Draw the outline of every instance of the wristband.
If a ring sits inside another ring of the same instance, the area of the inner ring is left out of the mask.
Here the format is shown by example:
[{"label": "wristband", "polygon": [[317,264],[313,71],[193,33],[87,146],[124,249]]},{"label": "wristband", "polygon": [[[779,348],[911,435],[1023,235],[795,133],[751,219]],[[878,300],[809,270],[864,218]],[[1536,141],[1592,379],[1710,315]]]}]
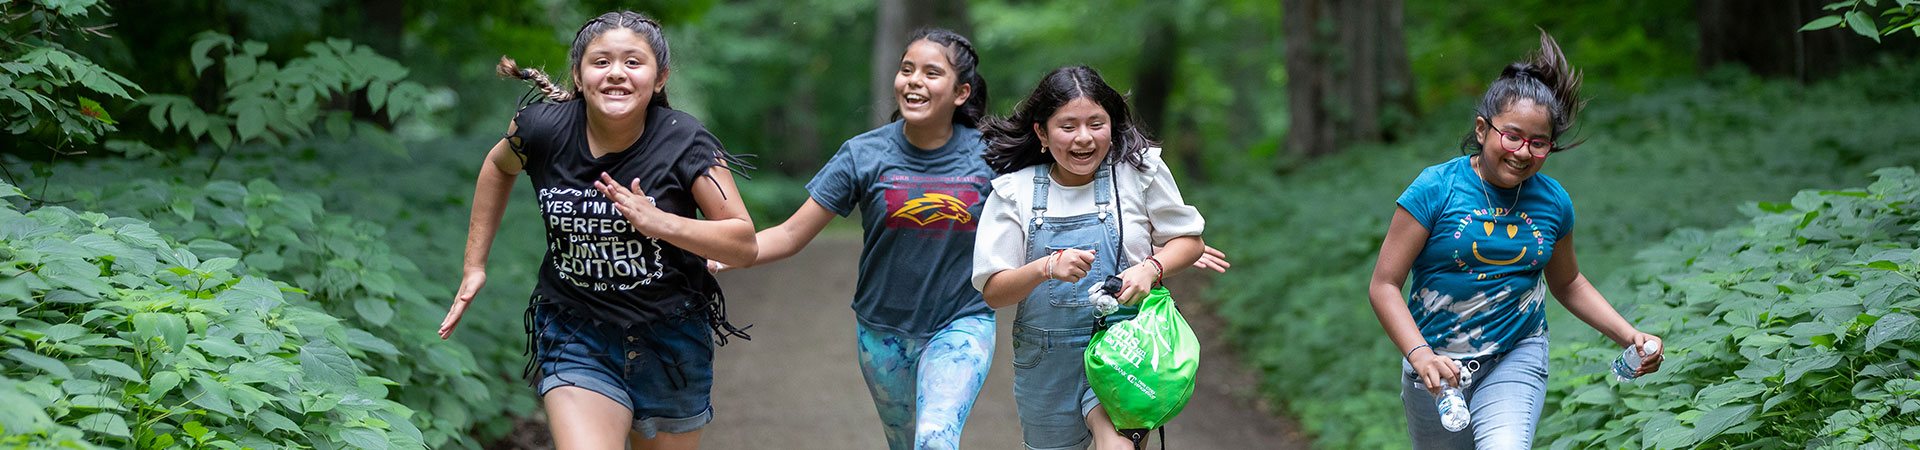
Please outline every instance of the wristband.
[{"label": "wristband", "polygon": [[1047,280],[1056,280],[1052,275],[1058,257],[1061,251],[1057,251],[1048,256],[1048,261],[1046,268],[1045,276]]},{"label": "wristband", "polygon": [[1147,261],[1152,263],[1153,266],[1156,271],[1156,278],[1155,283],[1156,285],[1161,284],[1162,278],[1163,280],[1164,270],[1162,264],[1153,257],[1148,257]]},{"label": "wristband", "polygon": [[1406,355],[1406,359],[1410,361],[1411,354],[1421,348],[1427,348],[1432,349],[1428,344],[1421,344],[1408,351]]}]

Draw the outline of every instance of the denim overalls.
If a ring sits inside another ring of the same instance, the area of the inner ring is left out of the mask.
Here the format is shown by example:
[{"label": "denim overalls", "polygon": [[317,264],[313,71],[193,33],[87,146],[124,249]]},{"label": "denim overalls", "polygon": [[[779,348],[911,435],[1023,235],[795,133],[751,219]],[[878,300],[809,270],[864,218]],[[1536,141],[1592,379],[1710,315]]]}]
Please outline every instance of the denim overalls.
[{"label": "denim overalls", "polygon": [[[1095,252],[1096,258],[1086,277],[1073,284],[1049,279],[1038,286],[1019,305],[1013,329],[1015,395],[1021,421],[1024,441],[1029,449],[1082,449],[1090,443],[1091,435],[1083,418],[1098,404],[1085,376],[1084,354],[1094,331],[1095,319],[1087,289],[1115,273],[1122,250],[1119,239],[1120,219],[1110,209],[1114,195],[1110,167],[1100,167],[1093,182],[1098,212],[1060,218],[1046,217],[1050,184],[1047,166],[1042,164],[1033,179],[1033,219],[1029,224],[1027,260],[1036,260],[1063,249],[1081,249]],[[1125,307],[1107,319],[1127,320],[1137,312],[1137,308]]]}]

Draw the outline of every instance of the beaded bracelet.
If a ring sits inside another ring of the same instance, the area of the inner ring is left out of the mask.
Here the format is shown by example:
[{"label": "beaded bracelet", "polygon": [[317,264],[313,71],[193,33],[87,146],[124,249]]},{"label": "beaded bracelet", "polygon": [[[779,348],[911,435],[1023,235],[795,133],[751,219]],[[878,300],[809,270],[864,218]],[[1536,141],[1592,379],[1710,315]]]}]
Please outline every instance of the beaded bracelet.
[{"label": "beaded bracelet", "polygon": [[1422,348],[1432,348],[1427,344],[1421,344],[1408,351],[1406,355],[1406,359],[1410,360],[1412,353]]}]

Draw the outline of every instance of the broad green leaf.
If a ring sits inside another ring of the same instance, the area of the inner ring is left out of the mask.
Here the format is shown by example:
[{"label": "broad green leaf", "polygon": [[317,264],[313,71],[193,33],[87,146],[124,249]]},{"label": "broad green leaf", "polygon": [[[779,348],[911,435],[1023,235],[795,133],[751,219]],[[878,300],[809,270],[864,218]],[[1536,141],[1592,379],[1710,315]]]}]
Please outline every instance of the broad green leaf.
[{"label": "broad green leaf", "polygon": [[254,428],[261,430],[264,433],[270,433],[274,431],[284,431],[296,433],[299,432],[298,424],[275,412],[262,410],[248,415],[250,422]]},{"label": "broad green leaf", "polygon": [[127,408],[117,400],[106,396],[93,394],[86,394],[84,395],[77,395],[70,398],[70,402],[74,407],[102,410],[124,411]]},{"label": "broad green leaf", "polygon": [[47,329],[43,338],[49,341],[60,342],[71,340],[86,333],[87,329],[78,325],[65,323],[52,326]]},{"label": "broad green leaf", "polygon": [[1873,18],[1868,14],[1862,11],[1855,10],[1847,13],[1845,19],[1849,28],[1859,35],[1871,38],[1876,42],[1880,42],[1878,30]]},{"label": "broad green leaf", "polygon": [[371,82],[367,87],[367,92],[366,96],[372,110],[379,111],[387,101],[389,85],[384,82]]},{"label": "broad green leaf", "polygon": [[363,296],[354,300],[353,307],[361,319],[374,326],[386,326],[393,316],[393,311],[390,305],[391,301],[384,298]]},{"label": "broad green leaf", "polygon": [[1830,368],[1842,360],[1842,356],[1835,353],[1822,353],[1808,357],[1795,359],[1786,367],[1784,383],[1790,384],[1799,379],[1807,373],[1824,370]]},{"label": "broad green leaf", "polygon": [[200,73],[213,64],[214,60],[208,53],[217,45],[231,46],[233,42],[229,37],[208,31],[199,35],[190,49],[190,54],[196,75]]},{"label": "broad green leaf", "polygon": [[385,340],[357,328],[347,328],[346,333],[350,342],[356,347],[363,350],[376,353],[388,355],[399,355],[399,350],[392,344]]},{"label": "broad green leaf", "polygon": [[62,379],[72,378],[72,372],[64,363],[56,359],[34,353],[25,349],[15,348],[6,351],[6,355],[28,366],[44,371],[49,374]]},{"label": "broad green leaf", "polygon": [[1880,318],[1867,332],[1864,343],[1866,349],[1870,351],[1887,342],[1897,340],[1903,341],[1911,339],[1915,333],[1915,327],[1916,317],[1906,313],[1894,313]]},{"label": "broad green leaf", "polygon": [[170,371],[161,371],[152,376],[149,383],[150,389],[149,394],[156,396],[163,395],[179,385],[182,381],[182,377],[178,372]]},{"label": "broad green leaf", "polygon": [[299,354],[300,366],[309,379],[333,385],[349,387],[355,386],[356,380],[360,372],[354,361],[342,350],[323,340],[313,340],[302,347]]},{"label": "broad green leaf", "polygon": [[145,381],[137,371],[128,365],[119,361],[107,359],[96,359],[86,363],[87,367],[100,374],[110,375],[138,383]]},{"label": "broad green leaf", "polygon": [[1764,392],[1767,388],[1758,382],[1745,380],[1731,382],[1707,387],[1699,391],[1695,399],[1696,405],[1700,407],[1717,407],[1733,401],[1745,399]]},{"label": "broad green leaf", "polygon": [[1738,424],[1747,420],[1755,412],[1756,408],[1753,404],[1740,404],[1720,407],[1707,412],[1695,421],[1695,427],[1693,439],[1696,442],[1703,442]]},{"label": "broad green leaf", "polygon": [[358,427],[335,428],[335,439],[345,443],[356,449],[383,450],[389,448],[387,439],[381,432],[370,428]]},{"label": "broad green leaf", "polygon": [[235,412],[228,398],[228,390],[226,386],[215,380],[204,375],[194,376],[194,382],[186,395],[193,399],[192,403],[213,411],[220,412],[228,416],[234,416]]},{"label": "broad green leaf", "polygon": [[[1804,26],[1798,31],[1807,31],[1818,30],[1833,27],[1843,22],[1841,16],[1835,15],[1829,15],[1815,19]],[[1770,211],[1773,212],[1781,212],[1779,211]]]},{"label": "broad green leaf", "polygon": [[228,338],[216,337],[211,337],[195,341],[194,345],[212,355],[218,357],[240,359],[245,359],[252,355],[246,349]]},{"label": "broad green leaf", "polygon": [[174,349],[181,349],[186,347],[187,327],[183,318],[178,315],[169,313],[156,313],[151,312],[135,314],[130,319],[134,326],[135,337],[144,342],[156,338],[160,338],[164,344]]},{"label": "broad green leaf", "polygon": [[115,413],[107,412],[100,412],[81,419],[75,424],[80,428],[87,431],[104,434],[110,436],[122,438],[131,438],[131,432],[124,418]]},{"label": "broad green leaf", "polygon": [[248,141],[256,139],[265,134],[267,127],[267,111],[262,104],[261,107],[244,107],[234,111],[237,137],[242,141]]},{"label": "broad green leaf", "polygon": [[1823,308],[1841,306],[1860,306],[1864,301],[1860,295],[1850,291],[1839,290],[1818,293],[1811,296],[1806,300],[1809,304],[1819,308]]}]

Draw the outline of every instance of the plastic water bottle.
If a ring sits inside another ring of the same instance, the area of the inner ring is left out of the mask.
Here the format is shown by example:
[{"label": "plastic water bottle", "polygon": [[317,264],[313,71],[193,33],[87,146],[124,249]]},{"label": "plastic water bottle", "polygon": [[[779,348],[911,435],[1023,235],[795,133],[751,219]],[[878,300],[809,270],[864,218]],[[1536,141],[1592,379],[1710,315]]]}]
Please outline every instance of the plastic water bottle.
[{"label": "plastic water bottle", "polygon": [[1637,377],[1636,373],[1642,362],[1641,349],[1647,354],[1657,354],[1660,350],[1660,341],[1649,341],[1639,346],[1627,346],[1622,355],[1613,362],[1612,371],[1619,383],[1631,383]]},{"label": "plastic water bottle", "polygon": [[1465,428],[1470,422],[1470,411],[1458,387],[1446,387],[1438,401],[1438,408],[1441,422],[1444,428],[1451,432],[1458,432]]},{"label": "plastic water bottle", "polygon": [[[1118,279],[1114,278],[1107,283],[1096,283],[1088,289],[1090,300],[1094,309],[1094,315],[1097,317],[1104,317],[1112,314],[1117,311],[1120,307],[1116,297],[1107,291],[1106,284],[1116,284],[1111,282]],[[1117,291],[1117,287],[1113,290]]]},{"label": "plastic water bottle", "polygon": [[[1460,390],[1471,383],[1471,377],[1472,371],[1466,367],[1460,367],[1460,381],[1458,386],[1449,386],[1444,388],[1441,396],[1438,400],[1437,406],[1441,422],[1444,428],[1451,432],[1458,432],[1467,427],[1471,420],[1469,408]],[[1458,361],[1454,363],[1459,366]]]}]

